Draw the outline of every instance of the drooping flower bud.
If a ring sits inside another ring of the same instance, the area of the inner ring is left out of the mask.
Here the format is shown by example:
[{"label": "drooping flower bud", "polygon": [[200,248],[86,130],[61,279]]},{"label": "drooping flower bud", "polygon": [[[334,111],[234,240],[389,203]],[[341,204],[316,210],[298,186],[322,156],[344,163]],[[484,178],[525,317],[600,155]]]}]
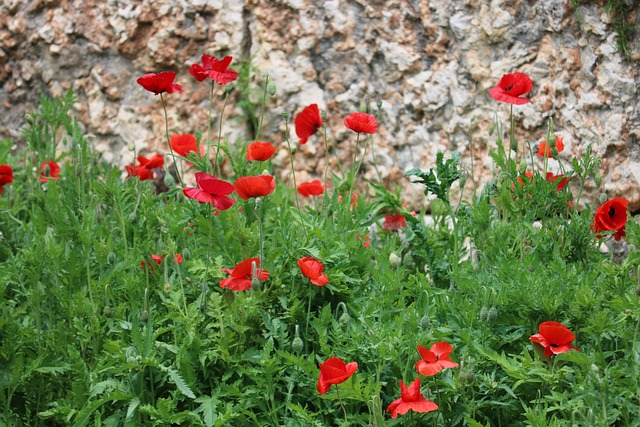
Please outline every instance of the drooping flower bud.
[{"label": "drooping flower bud", "polygon": [[271,80],[270,80],[267,85],[267,92],[271,97],[275,96],[276,92],[276,83]]},{"label": "drooping flower bud", "polygon": [[602,177],[600,173],[596,173],[594,176],[594,180],[595,180],[596,187],[600,187],[602,179]]},{"label": "drooping flower bud", "polygon": [[483,322],[487,320],[488,311],[489,311],[488,307],[485,305],[483,305],[479,313],[479,317],[480,321],[484,321]]},{"label": "drooping flower bud", "polygon": [[498,312],[495,306],[493,306],[488,310],[486,319],[487,323],[491,324],[494,323],[497,318]]},{"label": "drooping flower bud", "polygon": [[107,256],[107,260],[110,265],[111,265],[115,264],[116,260],[116,254],[112,251],[110,251]]},{"label": "drooping flower bud", "polygon": [[522,159],[519,165],[519,173],[521,174],[525,174],[527,168],[527,164],[525,159]]},{"label": "drooping flower bud", "polygon": [[166,186],[171,187],[174,185],[175,185],[175,180],[173,176],[170,173],[166,175],[164,179],[164,182]]},{"label": "drooping flower bud", "polygon": [[145,322],[149,319],[149,314],[148,310],[144,310],[141,315],[140,317],[140,321]]}]

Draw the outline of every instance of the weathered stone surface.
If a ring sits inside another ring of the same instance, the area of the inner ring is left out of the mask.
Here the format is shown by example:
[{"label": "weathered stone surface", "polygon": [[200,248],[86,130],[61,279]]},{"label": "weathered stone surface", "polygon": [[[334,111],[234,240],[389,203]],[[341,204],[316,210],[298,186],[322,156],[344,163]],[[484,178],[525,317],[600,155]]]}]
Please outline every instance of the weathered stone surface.
[{"label": "weathered stone surface", "polygon": [[[166,95],[170,130],[177,133],[202,131],[206,136],[210,85],[196,82],[187,71],[205,52],[216,56],[233,55],[236,70],[239,58],[252,58],[255,69],[247,95],[259,106],[263,79],[268,74],[277,85],[277,97],[268,99],[261,139],[271,141],[279,148],[275,161],[280,179],[290,179],[283,112],[289,112],[290,142],[298,145],[292,125],[294,114],[313,102],[327,113],[327,142],[337,150],[329,159],[330,168],[351,164],[356,137],[341,123],[346,115],[358,109],[364,96],[368,95],[375,115],[377,101],[381,99],[380,130],[371,140],[363,170],[368,179],[379,179],[371,160],[375,156],[380,174],[386,184],[400,183],[414,209],[425,203],[421,188],[410,184],[402,172],[413,167],[431,168],[438,150],[459,150],[466,165],[470,167],[469,127],[473,126],[474,181],[480,186],[491,178],[492,162],[487,153],[496,145],[488,130],[494,112],[507,123],[510,106],[495,102],[487,93],[503,74],[518,71],[528,73],[534,81],[530,104],[514,107],[517,139],[537,143],[544,135],[549,117],[567,145],[561,161],[583,153],[589,143],[602,158],[603,187],[590,193],[627,197],[634,211],[640,210],[640,78],[638,71],[640,36],[629,44],[631,61],[618,54],[612,20],[597,2],[589,2],[574,12],[566,1],[449,0],[329,1],[293,0],[56,0],[1,0],[0,15],[0,136],[19,140],[25,114],[35,109],[41,92],[59,95],[72,86],[77,96],[76,113],[107,160],[122,164],[133,160],[133,153],[126,148],[133,143],[137,151],[167,151],[161,102],[134,82],[143,73],[174,70],[185,93]],[[237,103],[240,90],[233,92],[225,111],[222,133],[236,148],[255,137],[256,127]],[[318,135],[295,151],[300,182],[323,174],[326,160],[323,139]],[[225,93],[218,87],[214,95],[212,134],[216,135]],[[640,25],[638,3],[630,0],[628,19]]]}]

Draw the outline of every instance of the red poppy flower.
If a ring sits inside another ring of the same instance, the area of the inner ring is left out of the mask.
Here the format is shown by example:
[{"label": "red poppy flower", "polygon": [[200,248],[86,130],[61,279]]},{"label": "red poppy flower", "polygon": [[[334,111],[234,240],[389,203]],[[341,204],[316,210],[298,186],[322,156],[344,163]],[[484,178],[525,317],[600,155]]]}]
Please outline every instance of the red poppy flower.
[{"label": "red poppy flower", "polygon": [[[549,159],[553,157],[551,147],[550,145],[547,145],[546,140],[538,144],[538,150],[537,155],[543,157],[546,155]],[[558,154],[564,150],[563,138],[559,137],[560,136],[555,135],[556,147]]]},{"label": "red poppy flower", "polygon": [[519,72],[503,75],[497,86],[489,90],[490,94],[496,101],[517,105],[522,105],[530,102],[530,99],[521,97],[521,96],[530,92],[533,84],[530,78],[526,74]]},{"label": "red poppy flower", "polygon": [[208,78],[219,84],[224,85],[234,81],[238,78],[238,73],[234,70],[228,68],[233,59],[231,56],[227,56],[220,60],[208,54],[203,54],[201,59],[202,65],[198,64],[193,64],[190,68],[189,72],[193,76],[200,82],[201,82]]},{"label": "red poppy flower", "polygon": [[300,139],[299,144],[306,144],[309,137],[317,133],[318,129],[323,125],[323,121],[320,115],[320,112],[317,104],[311,104],[303,109],[295,118],[294,122],[296,134]]},{"label": "red poppy flower", "polygon": [[407,223],[406,224],[406,219],[402,214],[395,215],[385,216],[385,219],[383,223],[383,229],[388,230],[396,231],[406,227]]},{"label": "red poppy flower", "polygon": [[453,350],[451,345],[445,342],[436,342],[429,350],[419,345],[417,347],[419,353],[422,359],[415,364],[417,370],[421,375],[430,376],[435,375],[443,369],[448,368],[453,368],[458,367],[458,363],[453,362],[449,357],[449,355]]},{"label": "red poppy flower", "polygon": [[360,112],[350,113],[344,120],[344,123],[347,128],[357,133],[373,134],[377,132],[378,126],[377,120],[373,116],[366,113]]},{"label": "red poppy flower", "polygon": [[184,195],[201,203],[212,203],[214,207],[220,210],[224,210],[228,209],[234,205],[235,201],[227,196],[234,191],[234,187],[229,182],[223,181],[203,172],[197,172],[195,175],[197,184],[199,188],[189,187],[183,189]]},{"label": "red poppy flower", "polygon": [[276,151],[276,148],[269,142],[255,141],[247,146],[246,159],[249,161],[265,161],[272,157]]},{"label": "red poppy flower", "polygon": [[[363,241],[363,247],[368,248],[371,244],[370,237],[368,234],[364,236]],[[356,235],[356,239],[360,239],[362,235],[358,234]]]},{"label": "red poppy flower", "polygon": [[181,264],[183,261],[183,257],[179,254],[174,254],[174,260],[176,263],[177,264]]},{"label": "red poppy flower", "polygon": [[299,185],[297,189],[298,193],[305,197],[319,196],[323,194],[326,186],[322,184],[320,180],[314,180],[309,182],[304,182]]},{"label": "red poppy flower", "polygon": [[320,373],[318,380],[317,389],[321,395],[328,392],[332,384],[339,384],[345,381],[353,375],[358,368],[358,362],[352,362],[347,364],[339,358],[331,357],[323,363],[319,365]]},{"label": "red poppy flower", "polygon": [[539,327],[539,333],[531,336],[529,339],[535,343],[539,343],[544,349],[544,355],[549,358],[553,355],[569,352],[572,348],[578,350],[575,346],[569,345],[575,338],[575,336],[567,327],[560,323],[553,321],[548,321],[540,324]]},{"label": "red poppy flower", "polygon": [[143,166],[139,165],[135,167],[130,165],[126,165],[125,167],[128,173],[127,177],[130,177],[134,176],[138,177],[141,181],[153,179],[153,174],[150,170]]},{"label": "red poppy flower", "polygon": [[569,180],[569,177],[563,177],[565,176],[561,174],[559,175],[554,175],[550,172],[547,172],[546,177],[546,181],[554,183],[559,180],[561,181],[556,185],[556,191],[560,191],[565,187]]},{"label": "red poppy flower", "polygon": [[252,288],[251,283],[255,267],[256,277],[261,281],[267,280],[270,275],[266,270],[258,268],[261,259],[257,258],[249,258],[236,265],[233,269],[222,269],[221,271],[231,275],[230,277],[220,281],[220,286],[234,291],[244,291]]},{"label": "red poppy flower", "polygon": [[175,72],[167,71],[169,72],[152,73],[143,75],[143,76],[137,79],[137,82],[145,89],[157,95],[165,92],[168,93],[173,93],[175,92],[182,93],[183,91],[182,87],[174,82],[176,76]]},{"label": "red poppy flower", "polygon": [[275,189],[276,184],[273,176],[269,175],[259,175],[257,176],[247,176],[238,178],[234,184],[234,187],[238,196],[244,200],[247,200],[252,197],[262,197],[271,194]]},{"label": "red poppy flower", "polygon": [[12,167],[6,164],[2,165],[0,165],[0,194],[4,193],[3,192],[3,186],[12,183],[14,179],[14,176]]},{"label": "red poppy flower", "polygon": [[137,159],[140,165],[150,170],[152,169],[161,168],[164,166],[164,156],[160,154],[156,154],[148,159],[143,156],[138,156]]},{"label": "red poppy flower", "polygon": [[200,155],[204,154],[204,147],[201,146],[199,150],[197,143],[197,140],[195,136],[186,132],[185,134],[175,134],[170,137],[170,144],[173,151],[178,155],[185,157],[190,153],[193,152]]},{"label": "red poppy flower", "polygon": [[298,264],[301,271],[304,276],[310,279],[311,283],[318,286],[322,286],[326,285],[330,281],[328,277],[323,273],[324,267],[322,263],[311,257],[304,257],[297,260]]},{"label": "red poppy flower", "polygon": [[627,207],[630,202],[623,198],[616,197],[609,200],[599,207],[595,214],[592,228],[599,239],[603,236],[598,233],[609,231],[615,231],[614,237],[617,241],[626,236],[625,228],[627,220]]},{"label": "red poppy flower", "polygon": [[51,179],[55,180],[59,179],[59,175],[60,169],[59,165],[54,161],[46,161],[41,164],[41,169],[40,180],[44,182],[48,182],[50,178]]},{"label": "red poppy flower", "polygon": [[401,397],[392,402],[387,408],[386,412],[391,412],[392,418],[396,418],[398,415],[402,415],[411,410],[422,413],[430,412],[439,408],[435,403],[424,398],[420,391],[420,378],[416,378],[412,384],[407,388],[403,383],[401,379],[400,381]]}]

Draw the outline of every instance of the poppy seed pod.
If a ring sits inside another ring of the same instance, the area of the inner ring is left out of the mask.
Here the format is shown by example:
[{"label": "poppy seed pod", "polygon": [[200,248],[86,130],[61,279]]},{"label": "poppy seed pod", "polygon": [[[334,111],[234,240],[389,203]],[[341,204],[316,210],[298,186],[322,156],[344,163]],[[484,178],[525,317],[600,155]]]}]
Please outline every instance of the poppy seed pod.
[{"label": "poppy seed pod", "polygon": [[378,110],[380,110],[382,106],[383,102],[380,100],[378,100],[376,104]]},{"label": "poppy seed pod", "polygon": [[594,180],[595,180],[596,187],[600,187],[602,179],[602,177],[600,173],[596,173],[594,176]]},{"label": "poppy seed pod", "polygon": [[148,310],[144,310],[141,315],[140,317],[140,321],[145,322],[149,319],[149,314]]},{"label": "poppy seed pod", "polygon": [[255,276],[251,279],[251,287],[253,291],[260,291],[261,287],[259,278]]},{"label": "poppy seed pod", "polygon": [[275,96],[276,92],[276,85],[272,80],[268,82],[267,87],[267,92],[271,97]]},{"label": "poppy seed pod", "polygon": [[128,147],[128,150],[133,152],[134,150],[135,152],[135,143],[131,142],[133,143],[129,143],[127,149]]},{"label": "poppy seed pod", "polygon": [[293,341],[292,342],[292,348],[295,352],[299,353],[303,350],[304,344],[299,335],[299,325],[296,324],[295,331],[295,337]]},{"label": "poppy seed pod", "polygon": [[132,212],[128,217],[128,221],[132,223],[136,223],[137,221],[137,214],[134,212]]}]

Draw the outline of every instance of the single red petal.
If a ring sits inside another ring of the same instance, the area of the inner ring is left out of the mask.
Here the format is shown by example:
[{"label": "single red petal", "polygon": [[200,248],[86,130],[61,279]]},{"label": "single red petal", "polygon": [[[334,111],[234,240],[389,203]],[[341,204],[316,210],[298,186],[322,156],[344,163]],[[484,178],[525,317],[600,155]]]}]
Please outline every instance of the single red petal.
[{"label": "single red petal", "polygon": [[296,134],[300,139],[299,144],[305,144],[310,136],[314,135],[322,125],[323,121],[320,116],[320,112],[317,104],[311,104],[303,109],[294,119],[294,123]]},{"label": "single red petal", "polygon": [[160,154],[156,154],[149,159],[148,160],[144,166],[148,169],[152,169],[161,168],[164,166],[164,156]]},{"label": "single red petal", "polygon": [[356,112],[348,115],[344,120],[345,127],[357,133],[373,134],[377,132],[378,126],[377,120],[373,116],[366,113],[360,112]]},{"label": "single red petal", "polygon": [[401,396],[403,401],[408,402],[413,401],[417,401],[421,397],[420,388],[420,378],[416,378],[412,384],[408,387],[405,386],[401,380],[400,382]]},{"label": "single red petal", "polygon": [[540,343],[543,347],[547,347],[549,344],[544,336],[540,334],[531,335],[529,339],[533,342]]},{"label": "single red petal", "polygon": [[404,403],[402,398],[399,398],[395,400],[387,407],[386,412],[390,412],[392,417],[392,418],[396,418],[399,414],[401,415],[407,412],[408,410],[408,406],[402,404]]},{"label": "single red petal", "polygon": [[196,172],[196,181],[199,187],[208,193],[212,195],[223,195],[225,196],[232,193],[234,190],[234,186],[227,182],[219,179],[203,172]]},{"label": "single red petal", "polygon": [[195,200],[201,203],[214,203],[214,197],[208,193],[198,188],[187,187],[183,189],[183,194],[187,197]]},{"label": "single red petal", "polygon": [[329,277],[322,273],[315,278],[310,278],[310,282],[315,285],[318,286],[323,286],[330,282]]},{"label": "single red petal", "polygon": [[421,357],[424,361],[429,363],[433,363],[437,361],[437,357],[432,351],[428,350],[420,345],[417,345],[417,349]]},{"label": "single red petal", "polygon": [[235,204],[235,200],[232,199],[226,196],[221,196],[215,195],[213,196],[212,197],[213,201],[212,202],[215,208],[219,210],[226,210],[230,208]]},{"label": "single red petal", "polygon": [[330,389],[331,385],[324,380],[323,375],[321,370],[318,380],[317,389],[320,395],[327,393]]},{"label": "single red petal", "polygon": [[419,401],[413,402],[409,402],[410,409],[416,412],[425,413],[433,411],[438,409],[438,405],[433,402],[428,400],[421,396]]},{"label": "single red petal", "polygon": [[443,360],[438,360],[438,364],[443,368],[455,368],[459,366],[459,364],[448,359],[441,359]]},{"label": "single red petal", "polygon": [[175,134],[170,137],[170,145],[175,153],[181,156],[187,156],[189,152],[194,152],[198,153],[197,140],[195,136],[191,134],[185,133],[187,134]]},{"label": "single red petal", "polygon": [[269,142],[255,141],[247,146],[246,159],[249,161],[265,161],[272,157],[276,152],[276,148]]},{"label": "single red petal", "polygon": [[449,344],[445,342],[436,342],[435,344],[431,346],[430,351],[435,354],[438,359],[445,359],[453,350],[452,346]]},{"label": "single red petal", "polygon": [[197,81],[201,82],[205,80],[208,76],[205,68],[198,64],[193,64],[190,68],[189,72]]},{"label": "single red petal", "polygon": [[423,360],[419,360],[415,365],[418,373],[425,376],[431,376],[435,375],[443,369],[443,368],[438,361],[431,363],[427,362]]}]

